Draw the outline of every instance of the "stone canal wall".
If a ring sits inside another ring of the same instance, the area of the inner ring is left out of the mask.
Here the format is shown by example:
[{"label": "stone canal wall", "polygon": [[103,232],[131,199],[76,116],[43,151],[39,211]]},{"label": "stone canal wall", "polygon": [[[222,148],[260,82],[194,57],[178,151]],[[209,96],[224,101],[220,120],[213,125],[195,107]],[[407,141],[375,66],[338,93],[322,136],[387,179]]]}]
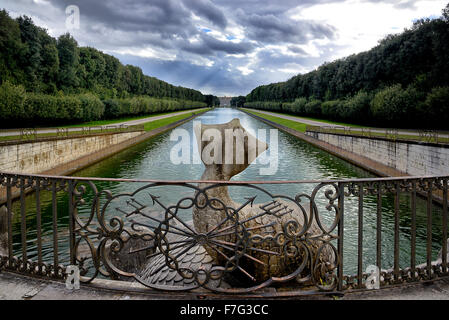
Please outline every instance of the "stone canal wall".
[{"label": "stone canal wall", "polygon": [[445,175],[449,174],[449,145],[409,141],[395,141],[383,138],[371,138],[355,136],[315,132],[308,132],[305,134],[318,140],[360,156],[370,159],[397,170],[408,175]]},{"label": "stone canal wall", "polygon": [[386,177],[394,177],[412,175],[449,175],[449,145],[434,144],[434,143],[392,141],[387,139],[359,137],[354,136],[312,132],[303,133],[245,111],[241,110],[250,116],[303,140],[327,152],[343,159],[379,176]]},{"label": "stone canal wall", "polygon": [[20,143],[0,145],[0,172],[23,173],[37,174],[38,173],[45,173],[58,167],[57,174],[62,174],[77,168],[76,162],[80,159],[98,152],[105,151],[124,142],[134,138],[142,134],[143,132],[138,131],[134,132],[103,134],[69,138],[45,140],[38,140]]},{"label": "stone canal wall", "polygon": [[[81,169],[146,140],[183,124],[206,112],[207,111],[203,111],[161,127],[148,131],[139,131],[123,133],[108,133],[92,135],[80,137],[72,137],[58,138],[43,140],[35,140],[31,142],[6,142],[0,143],[0,171],[5,173],[57,175],[69,175]],[[0,187],[0,206],[6,202],[6,187]],[[20,195],[20,190],[12,188],[12,198],[15,199]]]},{"label": "stone canal wall", "polygon": [[[134,145],[144,141],[152,137],[172,129],[202,114],[207,111],[202,111],[185,118],[150,131],[138,131],[114,133],[104,133],[73,137],[61,137],[57,138],[18,142],[4,142],[0,143],[0,172],[24,174],[68,175],[83,168]],[[0,189],[0,203],[4,200],[1,188]]]}]

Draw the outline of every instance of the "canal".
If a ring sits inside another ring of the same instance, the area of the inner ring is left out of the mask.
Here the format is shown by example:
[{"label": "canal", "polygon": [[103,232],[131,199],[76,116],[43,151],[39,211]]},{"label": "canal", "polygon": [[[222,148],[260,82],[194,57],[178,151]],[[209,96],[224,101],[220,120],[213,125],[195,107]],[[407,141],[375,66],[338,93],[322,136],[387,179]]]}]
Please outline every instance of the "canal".
[{"label": "canal", "polygon": [[[205,165],[196,163],[175,165],[170,159],[171,150],[179,142],[170,140],[170,132],[166,132],[110,157],[73,174],[73,176],[127,179],[178,180],[200,180]],[[256,162],[232,179],[241,181],[268,180],[318,180],[360,178],[370,178],[374,175],[323,151],[286,133],[278,131],[278,163],[276,175],[262,175],[260,168],[266,168],[267,164]],[[357,250],[358,206],[357,197],[345,200],[344,255],[344,273],[354,275],[357,271]],[[242,126],[255,132],[259,129],[269,130],[273,128],[236,109],[220,108],[209,111],[177,128],[187,130],[192,136],[194,120],[207,124],[228,122],[234,118],[239,118]],[[376,265],[376,240],[377,196],[365,196],[364,203],[363,234],[363,266]],[[382,207],[382,267],[386,269],[393,267],[394,225],[394,197],[383,198]],[[410,265],[411,217],[410,198],[404,195],[400,199],[400,266],[405,267]],[[53,248],[52,237],[53,227],[51,193],[41,194],[43,249],[44,261],[53,262]],[[58,195],[58,245],[61,253],[60,262],[68,261],[68,223],[67,196],[61,191]],[[418,198],[417,209],[417,243],[416,254],[417,264],[426,262],[426,202]],[[36,256],[36,204],[35,194],[26,197],[28,257],[32,258]],[[159,196],[160,203],[171,204],[176,203],[180,198],[192,196],[194,190],[176,186],[165,186],[151,188],[151,194]],[[299,194],[310,194],[318,183],[300,183],[302,184],[262,185],[264,189],[274,194],[286,195],[293,198]],[[101,181],[95,183],[98,190],[109,190],[113,194],[132,193],[143,184],[120,181]],[[434,260],[442,244],[441,209],[433,204],[432,235],[433,249]],[[20,240],[20,203],[16,202],[13,207],[14,213],[14,252],[19,255],[21,251]],[[257,191],[241,187],[232,187],[229,192],[234,200],[241,203],[245,201],[245,197],[252,195]],[[322,195],[317,201],[320,216],[324,222],[330,225],[335,215],[325,209],[326,199]],[[137,200],[142,203],[151,202],[148,192],[137,195]],[[90,205],[80,206],[79,215],[87,217],[90,213]],[[266,194],[259,193],[255,203],[261,203],[268,201]],[[181,214],[186,221],[191,220],[191,211],[187,210]],[[89,190],[84,197],[87,205],[93,197]],[[191,143],[191,153],[195,152],[196,144]],[[270,143],[268,134],[266,140]]]}]

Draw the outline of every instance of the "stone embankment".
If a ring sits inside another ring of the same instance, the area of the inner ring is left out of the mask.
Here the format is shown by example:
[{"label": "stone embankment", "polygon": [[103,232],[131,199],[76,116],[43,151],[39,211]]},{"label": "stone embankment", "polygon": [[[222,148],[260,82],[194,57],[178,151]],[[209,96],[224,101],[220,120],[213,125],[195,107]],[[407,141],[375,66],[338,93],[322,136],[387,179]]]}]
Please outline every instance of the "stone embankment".
[{"label": "stone embankment", "polygon": [[[4,142],[0,143],[0,172],[6,173],[25,174],[68,175],[90,165],[157,135],[172,129],[196,117],[203,113],[196,113],[188,117],[159,128],[149,131],[140,131],[113,133],[108,133],[92,134],[84,136],[52,138],[53,139],[36,139],[31,141],[13,142]],[[0,205],[6,202],[6,191],[4,187],[0,187]],[[13,190],[13,197],[17,197],[19,190]]]}]

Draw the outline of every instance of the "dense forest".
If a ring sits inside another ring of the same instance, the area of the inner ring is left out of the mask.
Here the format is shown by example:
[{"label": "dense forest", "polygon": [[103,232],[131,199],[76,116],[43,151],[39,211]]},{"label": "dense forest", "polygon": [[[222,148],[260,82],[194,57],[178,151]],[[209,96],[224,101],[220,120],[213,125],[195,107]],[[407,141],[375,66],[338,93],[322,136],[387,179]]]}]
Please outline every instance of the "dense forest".
[{"label": "dense forest", "polygon": [[449,3],[440,19],[423,19],[416,21],[410,29],[406,29],[400,34],[388,36],[371,50],[329,63],[325,63],[317,69],[306,74],[295,76],[287,81],[257,87],[245,97],[245,107],[264,109],[320,118],[378,126],[382,126],[449,129]]},{"label": "dense forest", "polygon": [[69,34],[62,35],[56,39],[50,36],[45,29],[35,25],[31,19],[25,16],[12,19],[6,10],[0,10],[0,115],[1,127],[48,125],[52,124],[71,123],[136,115],[217,105],[219,101],[217,97],[210,95],[204,95],[199,91],[172,85],[156,78],[145,75],[139,67],[122,64],[117,58],[90,47],[79,47],[77,41]]}]

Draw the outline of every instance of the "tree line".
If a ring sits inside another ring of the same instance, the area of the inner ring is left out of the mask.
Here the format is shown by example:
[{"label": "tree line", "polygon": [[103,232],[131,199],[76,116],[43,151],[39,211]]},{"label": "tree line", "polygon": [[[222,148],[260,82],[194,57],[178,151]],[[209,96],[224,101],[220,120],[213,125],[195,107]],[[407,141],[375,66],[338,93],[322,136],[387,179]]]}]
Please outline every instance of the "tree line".
[{"label": "tree line", "polygon": [[238,107],[236,108],[243,107],[246,101],[246,97],[244,96],[240,96],[236,97],[232,97],[230,101],[230,105],[233,107]]},{"label": "tree line", "polygon": [[11,18],[6,10],[0,10],[0,118],[3,126],[26,125],[37,125],[63,122],[86,121],[129,115],[137,115],[147,113],[217,105],[218,98],[211,95],[203,95],[200,91],[173,85],[153,77],[145,75],[139,67],[122,64],[117,58],[90,47],[79,47],[77,41],[68,33],[55,39],[48,34],[46,30],[34,24],[31,18],[22,16],[15,19]]},{"label": "tree line", "polygon": [[325,63],[315,70],[306,74],[294,76],[287,81],[257,87],[246,96],[245,107],[286,112],[295,114],[377,126],[418,127],[448,129],[449,113],[449,3],[440,18],[417,20],[410,29],[406,29],[400,34],[387,36],[373,49],[329,63]]}]

